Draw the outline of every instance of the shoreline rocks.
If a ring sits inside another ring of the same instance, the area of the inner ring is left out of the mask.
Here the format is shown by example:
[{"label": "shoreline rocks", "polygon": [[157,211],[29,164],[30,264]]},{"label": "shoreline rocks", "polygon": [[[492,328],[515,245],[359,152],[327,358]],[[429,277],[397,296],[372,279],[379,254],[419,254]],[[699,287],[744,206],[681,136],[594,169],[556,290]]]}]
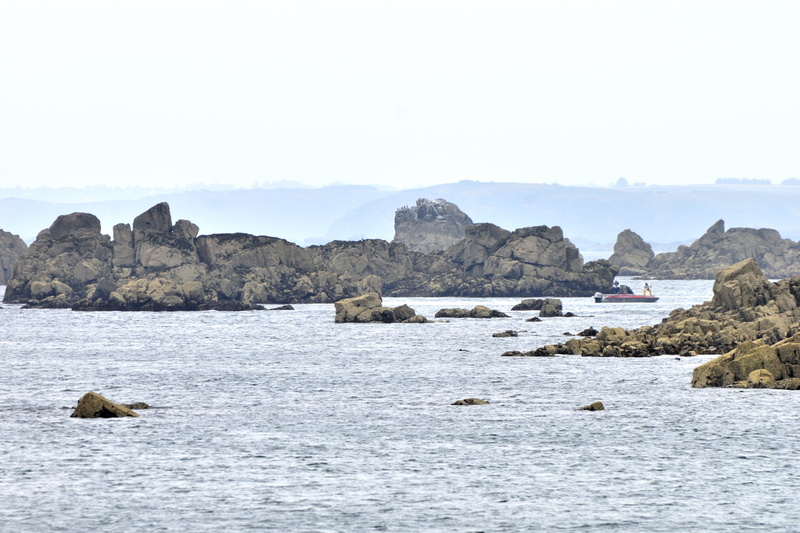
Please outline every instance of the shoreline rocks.
[{"label": "shoreline rocks", "polygon": [[[646,357],[660,355],[726,354],[719,361],[733,358],[729,351],[746,349],[748,341],[758,341],[770,346],[791,337],[800,332],[800,276],[773,283],[769,282],[752,259],[748,259],[719,272],[715,280],[713,300],[686,310],[677,308],[659,324],[628,330],[622,328],[602,327],[596,335],[570,339],[566,342],[542,347],[554,353],[598,357]],[[749,373],[757,368],[748,368],[748,372],[735,374],[737,381],[746,380]],[[717,383],[721,378],[710,378],[704,381],[697,379],[697,383]],[[794,377],[795,367],[786,367],[788,377]],[[764,367],[771,371],[777,381],[782,377],[771,368]]]}]

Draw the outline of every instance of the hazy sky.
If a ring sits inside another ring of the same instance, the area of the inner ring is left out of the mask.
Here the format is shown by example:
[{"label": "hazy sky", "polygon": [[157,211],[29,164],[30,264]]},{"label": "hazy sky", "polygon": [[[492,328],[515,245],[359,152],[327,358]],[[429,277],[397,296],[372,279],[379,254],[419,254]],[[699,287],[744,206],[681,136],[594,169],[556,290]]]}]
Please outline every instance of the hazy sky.
[{"label": "hazy sky", "polygon": [[338,182],[408,186],[462,180],[608,185],[620,178],[650,184],[709,183],[720,177],[771,179],[774,183],[800,175],[800,3],[796,1],[495,1],[263,1],[259,2],[157,1],[3,1],[0,13],[0,185],[180,185],[217,182],[241,185],[290,179],[316,185]]}]

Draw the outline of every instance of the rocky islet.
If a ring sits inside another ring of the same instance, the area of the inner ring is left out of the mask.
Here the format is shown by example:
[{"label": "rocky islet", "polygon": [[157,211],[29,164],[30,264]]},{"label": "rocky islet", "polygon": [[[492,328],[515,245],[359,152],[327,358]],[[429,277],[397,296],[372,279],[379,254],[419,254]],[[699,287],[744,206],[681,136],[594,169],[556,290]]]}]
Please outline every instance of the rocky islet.
[{"label": "rocky islet", "polygon": [[258,302],[293,303],[328,303],[370,292],[391,296],[454,296],[485,297],[547,294],[582,297],[610,284],[617,270],[604,259],[584,264],[579,252],[557,227],[541,226],[508,231],[491,224],[468,225],[464,238],[444,251],[427,254],[410,251],[405,245],[376,239],[341,241],[304,248],[283,239],[241,233],[200,235],[198,226],[185,219],[173,223],[168,204],[159,203],[135,218],[132,225],[121,223],[113,227],[113,239],[101,233],[100,222],[93,214],[77,213],[59,216],[48,229],[43,230],[17,265],[13,277],[8,282],[4,300],[34,307],[70,307],[80,310],[148,310],[259,309]]}]

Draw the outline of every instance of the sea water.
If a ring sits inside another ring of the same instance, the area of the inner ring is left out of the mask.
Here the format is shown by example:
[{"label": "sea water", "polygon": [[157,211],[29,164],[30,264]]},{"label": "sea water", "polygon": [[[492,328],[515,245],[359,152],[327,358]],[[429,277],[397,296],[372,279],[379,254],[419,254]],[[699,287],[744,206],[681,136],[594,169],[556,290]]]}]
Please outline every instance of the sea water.
[{"label": "sea water", "polygon": [[[334,305],[296,305],[294,311],[161,313],[74,312],[67,310],[24,310],[6,303],[0,311],[0,532],[67,531],[493,531],[791,531],[800,528],[800,484],[795,463],[799,446],[800,392],[772,390],[691,389],[691,371],[711,356],[625,359],[579,357],[525,358],[500,357],[507,350],[527,350],[566,339],[587,327],[653,325],[677,307],[688,307],[711,298],[711,281],[664,281],[655,283],[656,304],[595,304],[591,298],[563,298],[564,309],[579,316],[525,322],[537,312],[510,312],[519,299],[386,298],[386,305],[406,303],[431,319],[438,308],[486,305],[513,315],[505,319],[455,319],[427,324],[334,324]],[[85,420],[68,417],[79,398],[92,390],[120,403],[143,401],[153,406],[138,418]],[[486,398],[488,406],[452,406],[455,399]],[[605,412],[579,411],[580,406],[602,400]],[[492,332],[519,330],[519,337],[492,338]]]}]

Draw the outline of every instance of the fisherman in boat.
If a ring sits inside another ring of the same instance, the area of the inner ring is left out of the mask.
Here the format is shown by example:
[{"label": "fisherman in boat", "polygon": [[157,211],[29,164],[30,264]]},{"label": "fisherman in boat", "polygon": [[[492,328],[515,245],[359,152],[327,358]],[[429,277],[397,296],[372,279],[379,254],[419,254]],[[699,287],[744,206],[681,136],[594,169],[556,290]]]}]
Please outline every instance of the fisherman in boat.
[{"label": "fisherman in boat", "polygon": [[652,296],[652,292],[651,288],[647,282],[644,285],[643,291],[643,295],[646,296]]},{"label": "fisherman in boat", "polygon": [[613,294],[619,294],[620,292],[620,287],[619,282],[615,280],[613,284]]}]

